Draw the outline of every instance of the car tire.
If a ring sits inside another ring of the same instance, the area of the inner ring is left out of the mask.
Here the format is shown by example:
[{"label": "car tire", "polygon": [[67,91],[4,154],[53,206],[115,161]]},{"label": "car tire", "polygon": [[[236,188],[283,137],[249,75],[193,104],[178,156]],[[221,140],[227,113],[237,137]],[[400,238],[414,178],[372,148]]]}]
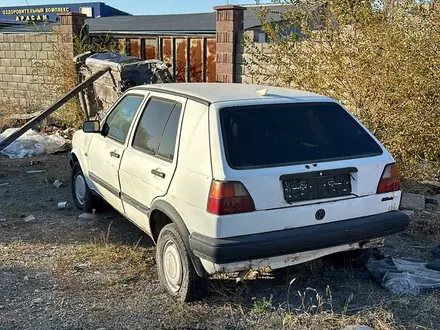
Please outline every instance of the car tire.
[{"label": "car tire", "polygon": [[71,180],[72,196],[75,204],[77,208],[87,213],[91,213],[95,210],[100,209],[102,205],[102,199],[94,194],[89,188],[86,181],[80,165],[77,161],[72,168]]},{"label": "car tire", "polygon": [[181,302],[186,302],[199,300],[206,295],[207,287],[207,279],[198,276],[192,264],[186,247],[178,230],[176,225],[173,223],[165,226],[160,232],[157,244],[156,257],[158,272],[158,276],[161,284],[169,294]]}]

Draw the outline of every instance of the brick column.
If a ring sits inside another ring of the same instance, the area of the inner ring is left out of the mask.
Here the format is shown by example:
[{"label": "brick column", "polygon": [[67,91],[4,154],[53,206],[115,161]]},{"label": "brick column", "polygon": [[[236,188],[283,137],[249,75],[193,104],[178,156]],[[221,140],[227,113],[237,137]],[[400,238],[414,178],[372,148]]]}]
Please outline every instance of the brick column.
[{"label": "brick column", "polygon": [[70,51],[73,59],[74,53],[73,46],[74,36],[79,36],[84,25],[85,25],[85,21],[86,15],[81,13],[76,13],[70,12],[68,13],[61,13],[58,15],[60,19],[60,31],[59,29],[60,34],[61,40],[60,40],[63,45],[64,49],[70,53]]},{"label": "brick column", "polygon": [[216,62],[216,78],[217,82],[232,83],[236,82],[235,61],[236,63],[236,46],[239,41],[239,34],[244,28],[243,24],[244,18],[244,12],[247,8],[233,5],[215,6],[214,9],[216,12]]}]

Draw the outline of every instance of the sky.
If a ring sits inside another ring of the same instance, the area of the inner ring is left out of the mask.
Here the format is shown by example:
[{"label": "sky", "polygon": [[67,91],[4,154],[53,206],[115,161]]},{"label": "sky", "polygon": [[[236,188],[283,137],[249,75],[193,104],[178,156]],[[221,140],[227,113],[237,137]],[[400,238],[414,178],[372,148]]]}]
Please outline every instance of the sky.
[{"label": "sky", "polygon": [[[252,0],[171,0],[161,1],[153,0],[100,0],[108,5],[129,13],[136,15],[163,14],[182,13],[187,13],[208,12],[213,11],[213,6],[228,4],[251,4],[256,3]],[[9,6],[26,6],[27,4],[32,5],[55,4],[77,3],[94,2],[99,2],[99,0],[95,1],[79,0],[66,0],[62,1],[54,0],[0,0],[0,7]]]}]

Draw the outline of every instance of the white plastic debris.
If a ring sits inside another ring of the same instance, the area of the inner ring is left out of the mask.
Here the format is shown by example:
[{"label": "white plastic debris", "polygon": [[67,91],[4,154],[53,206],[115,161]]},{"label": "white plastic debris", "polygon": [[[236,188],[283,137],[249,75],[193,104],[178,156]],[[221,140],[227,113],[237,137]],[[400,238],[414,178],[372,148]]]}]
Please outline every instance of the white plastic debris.
[{"label": "white plastic debris", "polygon": [[416,295],[420,294],[421,290],[418,284],[414,278],[408,273],[403,273],[399,275],[389,279],[385,281],[383,285],[386,289],[395,294],[409,294]]},{"label": "white plastic debris", "polygon": [[59,202],[58,205],[58,209],[60,210],[67,209],[69,206],[68,202]]},{"label": "white plastic debris", "polygon": [[63,185],[63,184],[64,183],[58,180],[54,180],[56,181],[52,184],[58,189]]},{"label": "white plastic debris", "polygon": [[28,174],[36,174],[46,172],[46,170],[31,170],[26,172]]},{"label": "white plastic debris", "polygon": [[[3,150],[0,153],[10,157],[11,158],[23,158],[29,156],[37,156],[46,153],[54,153],[60,151],[65,143],[66,142],[64,138],[58,135],[43,135],[38,133],[34,130],[30,129],[19,138]],[[19,128],[11,128],[4,131],[0,136],[0,141],[4,140],[7,137],[17,130]]]},{"label": "white plastic debris", "polygon": [[34,217],[36,216],[31,215],[27,216],[24,220],[26,222],[34,221],[36,218]]},{"label": "white plastic debris", "polygon": [[84,213],[78,216],[78,221],[83,222],[89,222],[94,220],[95,218],[96,220],[96,215],[94,214],[88,213]]},{"label": "white plastic debris", "polygon": [[43,303],[43,299],[41,298],[37,298],[32,301],[32,305],[40,304]]}]

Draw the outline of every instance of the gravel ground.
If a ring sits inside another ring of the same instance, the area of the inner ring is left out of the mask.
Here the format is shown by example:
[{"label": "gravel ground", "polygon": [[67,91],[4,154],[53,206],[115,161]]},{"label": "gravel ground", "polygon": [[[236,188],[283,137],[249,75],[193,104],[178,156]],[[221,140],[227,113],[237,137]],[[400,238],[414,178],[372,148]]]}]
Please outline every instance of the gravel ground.
[{"label": "gravel ground", "polygon": [[[90,223],[77,222],[79,211],[71,207],[65,210],[57,210],[57,203],[66,201],[73,205],[69,185],[70,171],[65,153],[24,159],[8,159],[0,156],[0,329],[265,329],[269,328],[314,329],[337,329],[354,322],[367,323],[377,329],[440,329],[440,296],[438,292],[424,293],[418,296],[401,296],[391,295],[374,282],[364,269],[339,269],[325,259],[271,273],[253,272],[245,285],[237,286],[232,277],[222,276],[211,280],[210,294],[204,301],[188,304],[175,303],[160,287],[157,279],[153,244],[147,236],[109,207]],[[414,257],[426,259],[433,259],[431,251],[438,241],[438,235],[424,235],[419,231],[430,221],[440,221],[439,209],[412,218],[419,229],[400,234],[388,239],[383,251],[394,256]],[[59,189],[53,185],[55,179],[64,182]],[[289,285],[295,277],[289,294]],[[45,172],[27,173],[40,170]]]}]

